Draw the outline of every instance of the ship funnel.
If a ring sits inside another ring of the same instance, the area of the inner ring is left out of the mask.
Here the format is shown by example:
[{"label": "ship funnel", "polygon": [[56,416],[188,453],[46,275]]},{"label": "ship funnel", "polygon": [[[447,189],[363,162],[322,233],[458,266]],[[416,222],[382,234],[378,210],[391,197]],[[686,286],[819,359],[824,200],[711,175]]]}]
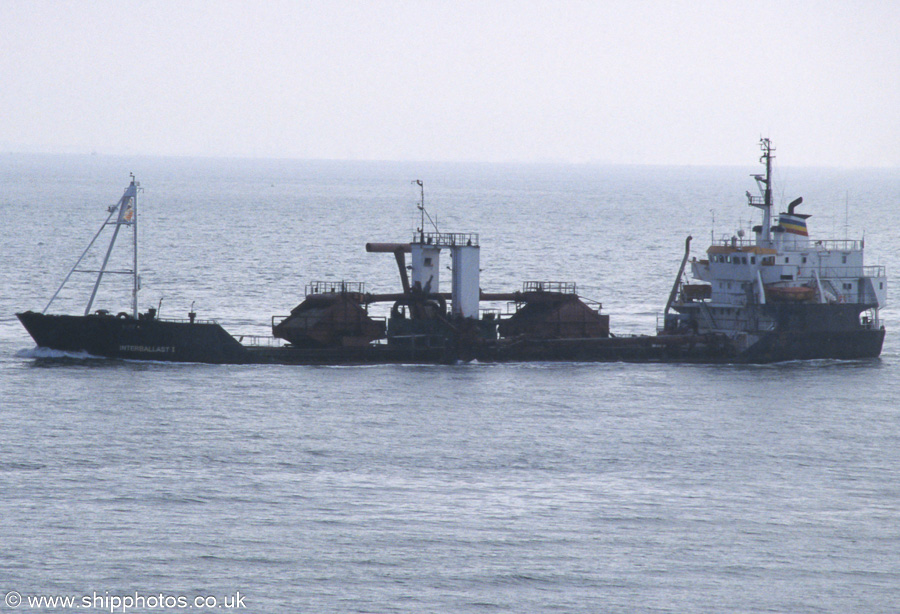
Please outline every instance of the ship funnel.
[{"label": "ship funnel", "polygon": [[778,231],[786,234],[782,237],[784,249],[803,249],[808,243],[808,232],[806,220],[811,216],[807,214],[795,213],[795,208],[802,203],[802,198],[798,198],[789,203],[788,213],[781,213],[778,220]]}]

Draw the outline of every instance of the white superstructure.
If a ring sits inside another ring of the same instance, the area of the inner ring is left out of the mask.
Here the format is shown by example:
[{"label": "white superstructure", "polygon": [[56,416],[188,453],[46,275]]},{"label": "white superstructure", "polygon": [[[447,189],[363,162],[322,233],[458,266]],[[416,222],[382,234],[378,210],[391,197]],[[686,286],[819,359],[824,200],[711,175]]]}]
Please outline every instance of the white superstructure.
[{"label": "white superstructure", "polygon": [[[813,240],[809,238],[806,221],[811,216],[794,211],[803,200],[799,198],[789,204],[788,211],[773,217],[771,170],[774,149],[768,139],[761,139],[762,161],[766,166],[766,175],[754,175],[760,189],[760,196],[748,195],[749,205],[762,210],[764,223],[753,228],[754,238],[735,236],[727,240],[715,242],[707,249],[707,257],[690,259],[690,269],[695,282],[685,283],[679,278],[666,310],[666,330],[690,328],[698,332],[719,332],[730,336],[751,335],[745,341],[750,344],[762,333],[780,328],[796,326],[811,330],[816,324],[814,318],[828,320],[819,323],[825,328],[849,329],[855,325],[864,329],[881,327],[877,311],[887,303],[887,278],[884,266],[865,266],[864,261],[864,240]],[[807,308],[811,305],[834,305],[835,309]],[[667,315],[671,307],[681,314],[674,318]]]},{"label": "white superstructure", "polygon": [[423,232],[419,231],[410,244],[412,260],[411,273],[412,290],[434,295],[439,292],[440,254],[442,249],[449,249],[452,261],[451,284],[451,314],[463,318],[477,318],[479,313],[480,289],[480,248],[478,242],[478,235],[474,233],[455,233]]}]

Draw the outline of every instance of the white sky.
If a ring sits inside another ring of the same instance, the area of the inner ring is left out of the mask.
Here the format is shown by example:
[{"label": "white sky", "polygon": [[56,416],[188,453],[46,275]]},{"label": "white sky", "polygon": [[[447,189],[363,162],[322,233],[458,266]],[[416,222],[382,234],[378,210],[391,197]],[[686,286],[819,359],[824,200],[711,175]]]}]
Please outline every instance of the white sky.
[{"label": "white sky", "polygon": [[82,1],[0,0],[0,151],[81,152],[383,160],[546,161],[682,164],[748,164],[756,160],[760,135],[774,139],[782,165],[900,166],[900,0],[795,1],[506,1],[276,0],[228,1]]}]

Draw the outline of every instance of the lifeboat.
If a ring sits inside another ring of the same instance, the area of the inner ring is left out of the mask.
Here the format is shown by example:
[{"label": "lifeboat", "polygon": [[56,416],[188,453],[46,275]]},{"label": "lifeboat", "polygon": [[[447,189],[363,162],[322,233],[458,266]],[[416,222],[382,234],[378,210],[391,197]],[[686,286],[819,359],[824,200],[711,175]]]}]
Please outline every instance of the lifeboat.
[{"label": "lifeboat", "polygon": [[765,291],[767,301],[795,302],[801,302],[814,301],[816,294],[816,289],[808,286],[766,286]]}]

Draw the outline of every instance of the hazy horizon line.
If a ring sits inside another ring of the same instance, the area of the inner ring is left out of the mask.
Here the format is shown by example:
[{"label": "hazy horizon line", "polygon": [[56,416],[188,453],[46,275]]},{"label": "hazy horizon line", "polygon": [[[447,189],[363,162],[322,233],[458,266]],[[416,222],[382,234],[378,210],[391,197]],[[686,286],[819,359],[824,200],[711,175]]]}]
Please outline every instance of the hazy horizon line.
[{"label": "hazy horizon line", "polygon": [[[735,168],[750,166],[757,163],[754,159],[746,163],[730,162],[626,162],[604,159],[579,160],[575,159],[511,159],[497,160],[472,158],[468,159],[358,158],[340,158],[238,154],[180,154],[166,153],[85,151],[79,148],[56,150],[5,145],[0,148],[1,155],[14,156],[56,156],[122,158],[177,159],[239,161],[308,162],[394,164],[429,164],[501,166],[505,165],[526,166],[571,166],[638,167]],[[835,169],[870,169],[889,170],[900,169],[900,166],[886,164],[882,165],[876,164],[867,165],[855,164],[840,165],[824,163],[818,164],[788,164],[778,164],[778,168]]]}]

